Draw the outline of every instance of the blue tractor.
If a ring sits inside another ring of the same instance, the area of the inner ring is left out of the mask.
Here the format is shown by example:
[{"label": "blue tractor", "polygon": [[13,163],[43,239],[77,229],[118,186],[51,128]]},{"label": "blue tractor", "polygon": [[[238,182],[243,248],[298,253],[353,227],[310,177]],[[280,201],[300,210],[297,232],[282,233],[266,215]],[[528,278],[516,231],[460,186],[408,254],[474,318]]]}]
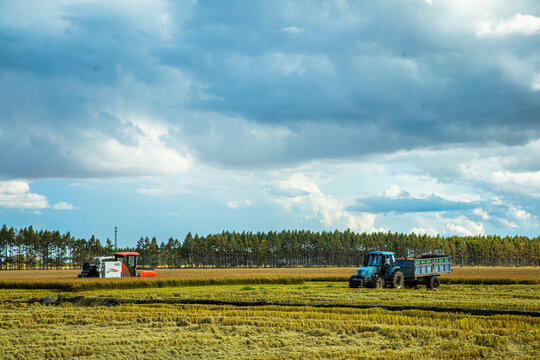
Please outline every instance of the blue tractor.
[{"label": "blue tractor", "polygon": [[358,269],[355,275],[351,276],[349,283],[349,287],[354,288],[361,286],[376,288],[390,287],[391,288],[402,288],[404,285],[404,277],[400,267],[396,265],[395,257],[393,252],[379,251],[372,251],[365,259],[364,266]]},{"label": "blue tractor", "polygon": [[451,260],[451,256],[443,255],[425,255],[418,258],[405,258],[395,259],[394,252],[380,251],[373,251],[365,258],[363,266],[356,271],[356,275],[351,276],[349,283],[349,287],[354,288],[361,286],[376,288],[402,288],[405,284],[416,287],[420,282],[424,283],[430,289],[437,289],[440,285],[439,275],[452,272]]}]

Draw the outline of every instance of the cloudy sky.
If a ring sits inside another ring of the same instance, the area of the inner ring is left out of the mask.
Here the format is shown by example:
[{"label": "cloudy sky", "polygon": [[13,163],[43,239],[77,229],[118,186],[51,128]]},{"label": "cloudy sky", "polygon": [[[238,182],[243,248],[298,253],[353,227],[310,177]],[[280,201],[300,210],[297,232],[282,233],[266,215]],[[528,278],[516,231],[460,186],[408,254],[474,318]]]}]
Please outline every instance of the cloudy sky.
[{"label": "cloudy sky", "polygon": [[114,238],[114,225],[119,227],[119,245],[132,246],[141,235],[183,239],[188,231],[204,234],[230,230],[264,231],[285,229],[389,231],[450,235],[499,234],[537,236],[540,228],[540,3],[536,1],[427,0],[395,1],[46,1],[0,1],[0,222],[19,228],[29,226],[70,232],[77,237]]}]

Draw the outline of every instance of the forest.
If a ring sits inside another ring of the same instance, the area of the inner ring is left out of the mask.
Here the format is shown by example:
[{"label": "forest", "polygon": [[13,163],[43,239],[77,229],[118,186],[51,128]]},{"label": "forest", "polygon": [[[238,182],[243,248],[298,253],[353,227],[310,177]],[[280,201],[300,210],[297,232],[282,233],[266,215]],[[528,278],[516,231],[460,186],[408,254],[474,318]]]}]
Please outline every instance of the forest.
[{"label": "forest", "polygon": [[92,236],[88,239],[77,239],[68,232],[63,234],[58,231],[34,230],[32,226],[17,230],[4,224],[0,231],[0,270],[81,268],[82,264],[98,256],[109,255],[116,251],[138,251],[141,255],[138,263],[143,266],[164,267],[276,267],[347,266],[358,266],[369,251],[376,250],[394,251],[397,257],[411,257],[429,254],[452,255],[454,265],[465,266],[540,266],[540,237],[479,235],[475,236],[451,236],[447,237],[387,232],[369,233],[357,233],[350,231],[314,232],[307,230],[285,230],[278,232],[225,232],[203,236],[188,233],[182,242],[172,237],[161,243],[154,237],[141,237],[133,247],[115,249],[109,238],[104,241]]}]

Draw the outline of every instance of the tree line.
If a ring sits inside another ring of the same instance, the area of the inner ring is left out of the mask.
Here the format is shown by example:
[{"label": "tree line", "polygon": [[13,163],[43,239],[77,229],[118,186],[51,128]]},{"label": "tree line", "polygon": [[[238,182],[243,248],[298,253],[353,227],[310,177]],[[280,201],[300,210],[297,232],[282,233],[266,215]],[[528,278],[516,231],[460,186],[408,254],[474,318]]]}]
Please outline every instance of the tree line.
[{"label": "tree line", "polygon": [[62,234],[58,231],[34,230],[32,226],[18,230],[4,225],[0,230],[0,269],[47,269],[80,268],[84,262],[91,261],[94,257],[109,255],[116,251],[139,251],[139,264],[143,266],[164,267],[263,267],[358,266],[369,251],[376,250],[394,251],[397,257],[414,257],[428,254],[453,256],[453,264],[465,266],[540,266],[540,237],[530,238],[523,236],[453,236],[447,237],[387,232],[369,233],[356,233],[351,231],[315,232],[303,230],[286,230],[278,232],[225,232],[203,236],[188,233],[183,242],[171,237],[165,242],[158,242],[156,238],[141,237],[133,247],[115,249],[109,238],[104,241],[92,236],[88,239],[75,239],[69,232]]}]

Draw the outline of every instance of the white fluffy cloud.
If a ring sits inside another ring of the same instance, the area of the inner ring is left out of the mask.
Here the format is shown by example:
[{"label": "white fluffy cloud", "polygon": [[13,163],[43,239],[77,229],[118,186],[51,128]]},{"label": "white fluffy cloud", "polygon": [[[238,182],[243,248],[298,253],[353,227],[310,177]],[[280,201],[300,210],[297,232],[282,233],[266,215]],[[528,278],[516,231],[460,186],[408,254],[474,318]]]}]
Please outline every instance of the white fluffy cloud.
[{"label": "white fluffy cloud", "polygon": [[477,24],[476,35],[480,37],[491,36],[504,36],[518,34],[531,35],[540,32],[540,18],[532,15],[522,14],[518,13],[512,17],[504,20],[492,19],[482,21]]},{"label": "white fluffy cloud", "polygon": [[473,214],[477,215],[478,216],[483,220],[487,220],[489,219],[489,215],[484,210],[480,208],[477,208],[473,210]]},{"label": "white fluffy cloud", "polygon": [[246,199],[238,201],[230,201],[225,204],[228,208],[233,209],[248,207],[252,205],[252,201],[250,199],[246,198]]},{"label": "white fluffy cloud", "polygon": [[74,210],[79,208],[69,203],[61,201],[53,205],[52,208],[55,210]]},{"label": "white fluffy cloud", "polygon": [[[84,147],[72,149],[72,154],[87,168],[98,172],[114,174],[120,173],[127,174],[177,174],[187,171],[191,165],[191,157],[182,155],[165,145],[161,138],[167,135],[167,128],[155,121],[137,120],[131,120],[141,132],[133,135],[133,144],[122,143],[111,137],[106,137],[99,133],[86,133],[87,142]],[[89,149],[90,144],[94,144],[93,148]]]},{"label": "white fluffy cloud", "polygon": [[390,198],[396,198],[409,195],[409,193],[401,189],[398,185],[394,184],[393,184],[384,192],[384,196]]},{"label": "white fluffy cloud", "polygon": [[408,232],[410,233],[414,233],[418,235],[422,235],[425,234],[433,236],[435,236],[439,233],[435,228],[429,227],[423,227],[419,226],[421,227],[414,227]]},{"label": "white fluffy cloud", "polygon": [[[30,192],[30,187],[28,183],[29,182],[15,180],[11,181],[0,181],[0,207],[11,209],[16,209],[37,210],[51,208],[46,197],[46,196]],[[51,207],[56,210],[73,210],[78,208],[68,202],[59,202]]]},{"label": "white fluffy cloud", "polygon": [[374,227],[376,215],[367,212],[357,213],[351,213],[346,210],[344,205],[338,200],[322,192],[315,181],[302,173],[295,173],[286,180],[276,182],[277,191],[287,195],[275,198],[276,201],[290,211],[297,212],[304,215],[304,220],[318,222],[328,229],[339,229],[343,230],[348,228],[354,231],[364,232],[383,231]]},{"label": "white fluffy cloud", "polygon": [[446,225],[450,232],[454,234],[469,236],[479,235],[483,235],[485,233],[484,224],[475,222],[469,219],[464,216],[460,216],[460,217],[452,219],[447,219],[447,223]]},{"label": "white fluffy cloud", "polygon": [[28,183],[23,181],[4,181],[0,183],[0,206],[7,208],[30,209],[41,209],[48,208],[49,205],[45,196],[29,192],[31,191]]}]

